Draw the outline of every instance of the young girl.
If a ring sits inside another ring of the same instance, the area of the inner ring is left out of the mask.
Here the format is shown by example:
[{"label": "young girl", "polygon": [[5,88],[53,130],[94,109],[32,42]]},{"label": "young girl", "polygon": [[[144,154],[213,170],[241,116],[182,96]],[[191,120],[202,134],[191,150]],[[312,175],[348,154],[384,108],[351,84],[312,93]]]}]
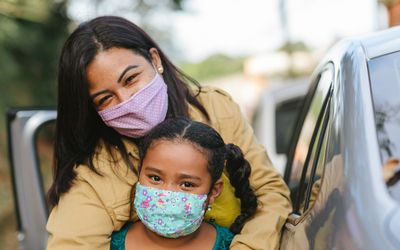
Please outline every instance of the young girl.
[{"label": "young girl", "polygon": [[[135,209],[140,221],[132,224],[127,224],[119,231],[112,234],[111,249],[176,249],[228,249],[234,234],[240,233],[245,221],[256,212],[257,204],[257,199],[249,184],[250,166],[244,158],[240,148],[232,144],[225,144],[219,133],[208,125],[183,118],[169,119],[155,127],[141,142],[140,150],[139,181],[136,185],[134,204]],[[204,214],[212,209],[212,204],[224,188],[221,176],[225,166],[229,176],[230,182],[235,189],[235,195],[240,199],[241,207],[241,213],[229,229],[210,222],[203,222]]]}]

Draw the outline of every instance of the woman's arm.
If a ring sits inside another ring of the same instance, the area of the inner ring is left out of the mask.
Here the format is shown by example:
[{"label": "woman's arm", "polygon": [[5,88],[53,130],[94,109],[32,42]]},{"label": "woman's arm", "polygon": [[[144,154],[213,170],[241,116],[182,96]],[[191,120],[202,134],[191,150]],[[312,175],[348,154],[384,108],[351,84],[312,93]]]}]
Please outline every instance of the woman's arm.
[{"label": "woman's arm", "polygon": [[61,196],[58,205],[52,209],[47,224],[47,230],[49,234],[47,249],[50,250],[56,249],[61,250],[99,249],[110,250],[110,239],[112,232],[120,229],[129,218],[130,210],[130,196],[132,183],[127,182],[125,178],[129,176],[130,182],[134,182],[137,178],[126,169],[120,172],[125,174],[124,178],[121,178],[112,171],[109,162],[102,161],[97,164],[103,169],[102,176],[96,174],[83,165],[76,168],[77,177],[69,191]]},{"label": "woman's arm", "polygon": [[68,193],[64,194],[60,199],[59,204],[53,208],[50,214],[47,225],[47,230],[49,234],[47,249],[51,250],[55,249],[59,250],[63,249],[67,250],[74,249],[109,249],[109,238],[114,228],[112,221],[106,210],[89,184],[81,181],[76,181]]},{"label": "woman's arm", "polygon": [[235,144],[241,148],[252,169],[250,179],[250,183],[256,194],[259,203],[259,207],[254,217],[246,222],[240,234],[235,236],[230,248],[236,250],[243,249],[278,249],[280,241],[281,231],[288,215],[292,210],[288,188],[279,174],[274,168],[266,153],[265,148],[256,141],[252,128],[241,114],[239,106],[231,99],[229,95],[222,91],[213,89],[206,90],[204,90],[210,92],[202,102],[210,112],[211,121],[223,137],[226,143],[231,143]]}]

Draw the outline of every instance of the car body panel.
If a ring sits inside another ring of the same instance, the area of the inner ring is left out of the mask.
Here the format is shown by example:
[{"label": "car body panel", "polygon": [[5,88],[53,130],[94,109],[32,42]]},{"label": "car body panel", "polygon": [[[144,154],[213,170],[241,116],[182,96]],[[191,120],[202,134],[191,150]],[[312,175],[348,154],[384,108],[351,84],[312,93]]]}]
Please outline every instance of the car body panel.
[{"label": "car body panel", "polygon": [[333,91],[330,109],[330,116],[326,136],[327,136],[326,163],[324,173],[321,178],[321,186],[313,204],[304,214],[295,214],[290,216],[283,233],[281,249],[399,249],[399,237],[392,232],[400,232],[400,224],[392,221],[398,221],[399,204],[390,197],[382,176],[382,166],[377,138],[374,113],[371,95],[369,75],[367,62],[370,58],[400,50],[400,40],[393,41],[392,37],[400,37],[400,29],[392,29],[379,34],[378,39],[374,33],[371,39],[367,36],[360,39],[350,39],[340,42],[322,61],[316,71],[315,75],[329,62],[335,65],[335,78],[333,82]]}]

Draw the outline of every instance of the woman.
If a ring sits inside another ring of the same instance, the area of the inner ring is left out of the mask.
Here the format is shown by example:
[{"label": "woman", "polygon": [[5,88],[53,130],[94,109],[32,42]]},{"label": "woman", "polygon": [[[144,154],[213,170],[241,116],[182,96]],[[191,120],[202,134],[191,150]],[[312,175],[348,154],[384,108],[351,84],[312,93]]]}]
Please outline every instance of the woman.
[{"label": "woman", "polygon": [[[205,124],[181,118],[167,120],[153,128],[141,143],[140,148],[139,181],[136,185],[134,200],[134,207],[141,221],[126,224],[120,231],[112,233],[111,250],[158,249],[201,249],[228,250],[234,234],[240,233],[246,220],[253,216],[257,208],[257,199],[249,183],[249,178],[251,171],[250,165],[244,158],[241,149],[232,144],[225,144],[220,135],[212,128]],[[204,213],[212,212],[212,205],[223,189],[223,181],[220,179],[225,166],[230,178],[230,182],[235,188],[235,194],[241,201],[241,212],[229,229],[213,223],[203,221]]]},{"label": "woman", "polygon": [[[111,233],[118,230],[129,220],[137,220],[136,214],[130,215],[131,206],[130,202],[131,188],[138,180],[138,157],[137,143],[149,130],[166,118],[185,117],[211,125],[220,133],[226,143],[233,143],[241,147],[252,168],[250,183],[257,196],[260,205],[254,217],[247,222],[240,234],[236,235],[231,244],[231,249],[273,249],[279,245],[280,231],[291,208],[288,189],[268,158],[264,148],[256,142],[251,128],[242,116],[238,107],[226,93],[220,90],[211,88],[202,88],[193,80],[185,75],[175,67],[152,39],[136,25],[122,18],[109,16],[96,18],[79,26],[66,41],[60,57],[58,87],[58,114],[56,134],[54,181],[49,191],[49,202],[53,207],[48,220],[47,229],[49,233],[48,249],[108,249]],[[240,212],[240,205],[226,175],[222,174],[222,179],[226,187],[216,201],[212,212],[208,213],[206,219],[214,221],[220,225],[229,227]]]}]

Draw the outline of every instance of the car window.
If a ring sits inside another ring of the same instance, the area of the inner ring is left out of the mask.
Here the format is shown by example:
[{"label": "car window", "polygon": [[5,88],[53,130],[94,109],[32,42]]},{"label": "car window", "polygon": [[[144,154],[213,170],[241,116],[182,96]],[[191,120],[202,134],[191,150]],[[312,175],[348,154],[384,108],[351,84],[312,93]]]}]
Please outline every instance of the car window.
[{"label": "car window", "polygon": [[51,121],[53,122],[48,122],[44,124],[40,127],[36,133],[35,140],[36,151],[40,173],[41,180],[42,184],[42,188],[45,195],[49,189],[52,182],[52,176],[53,154],[55,138],[55,121]]},{"label": "car window", "polygon": [[[381,157],[385,180],[391,195],[398,200],[400,200],[400,171],[400,165],[398,159],[400,159],[400,100],[399,96],[400,90],[400,52],[396,52],[370,60],[368,64],[370,76],[374,109],[375,121]],[[391,162],[395,164],[387,164]]]},{"label": "car window", "polygon": [[275,133],[276,149],[277,153],[288,155],[289,153],[289,149],[291,140],[301,106],[302,106],[304,98],[300,97],[291,100],[280,103],[277,105],[275,113],[276,120],[275,129]]},{"label": "car window", "polygon": [[294,212],[300,214],[304,213],[310,206],[310,196],[312,192],[314,198],[318,193],[320,185],[319,180],[322,175],[326,150],[326,144],[323,144],[326,138],[325,133],[328,125],[329,117],[330,100],[330,96],[329,92],[324,101],[322,107],[322,109],[318,116],[315,129],[312,136],[307,156],[305,161],[303,167],[299,184],[294,201]]},{"label": "car window", "polygon": [[317,124],[318,117],[321,111],[333,79],[333,67],[329,63],[318,76],[314,86],[314,91],[306,97],[303,110],[296,129],[297,131],[297,141],[293,149],[293,153],[291,153],[291,158],[286,169],[285,178],[292,190],[293,189],[298,188],[302,172],[310,146],[310,143]]},{"label": "car window", "polygon": [[322,116],[322,120],[320,124],[318,129],[318,133],[315,141],[313,144],[312,155],[308,164],[307,168],[302,171],[306,172],[305,177],[301,182],[305,188],[301,188],[298,190],[305,190],[305,192],[298,194],[304,197],[304,202],[302,199],[300,204],[302,204],[301,208],[303,213],[312,206],[320,190],[321,182],[321,178],[324,171],[326,160],[327,144],[328,136],[326,132],[328,128],[328,124],[330,115],[330,94],[328,94],[327,99],[327,103],[326,107],[323,111]]}]

